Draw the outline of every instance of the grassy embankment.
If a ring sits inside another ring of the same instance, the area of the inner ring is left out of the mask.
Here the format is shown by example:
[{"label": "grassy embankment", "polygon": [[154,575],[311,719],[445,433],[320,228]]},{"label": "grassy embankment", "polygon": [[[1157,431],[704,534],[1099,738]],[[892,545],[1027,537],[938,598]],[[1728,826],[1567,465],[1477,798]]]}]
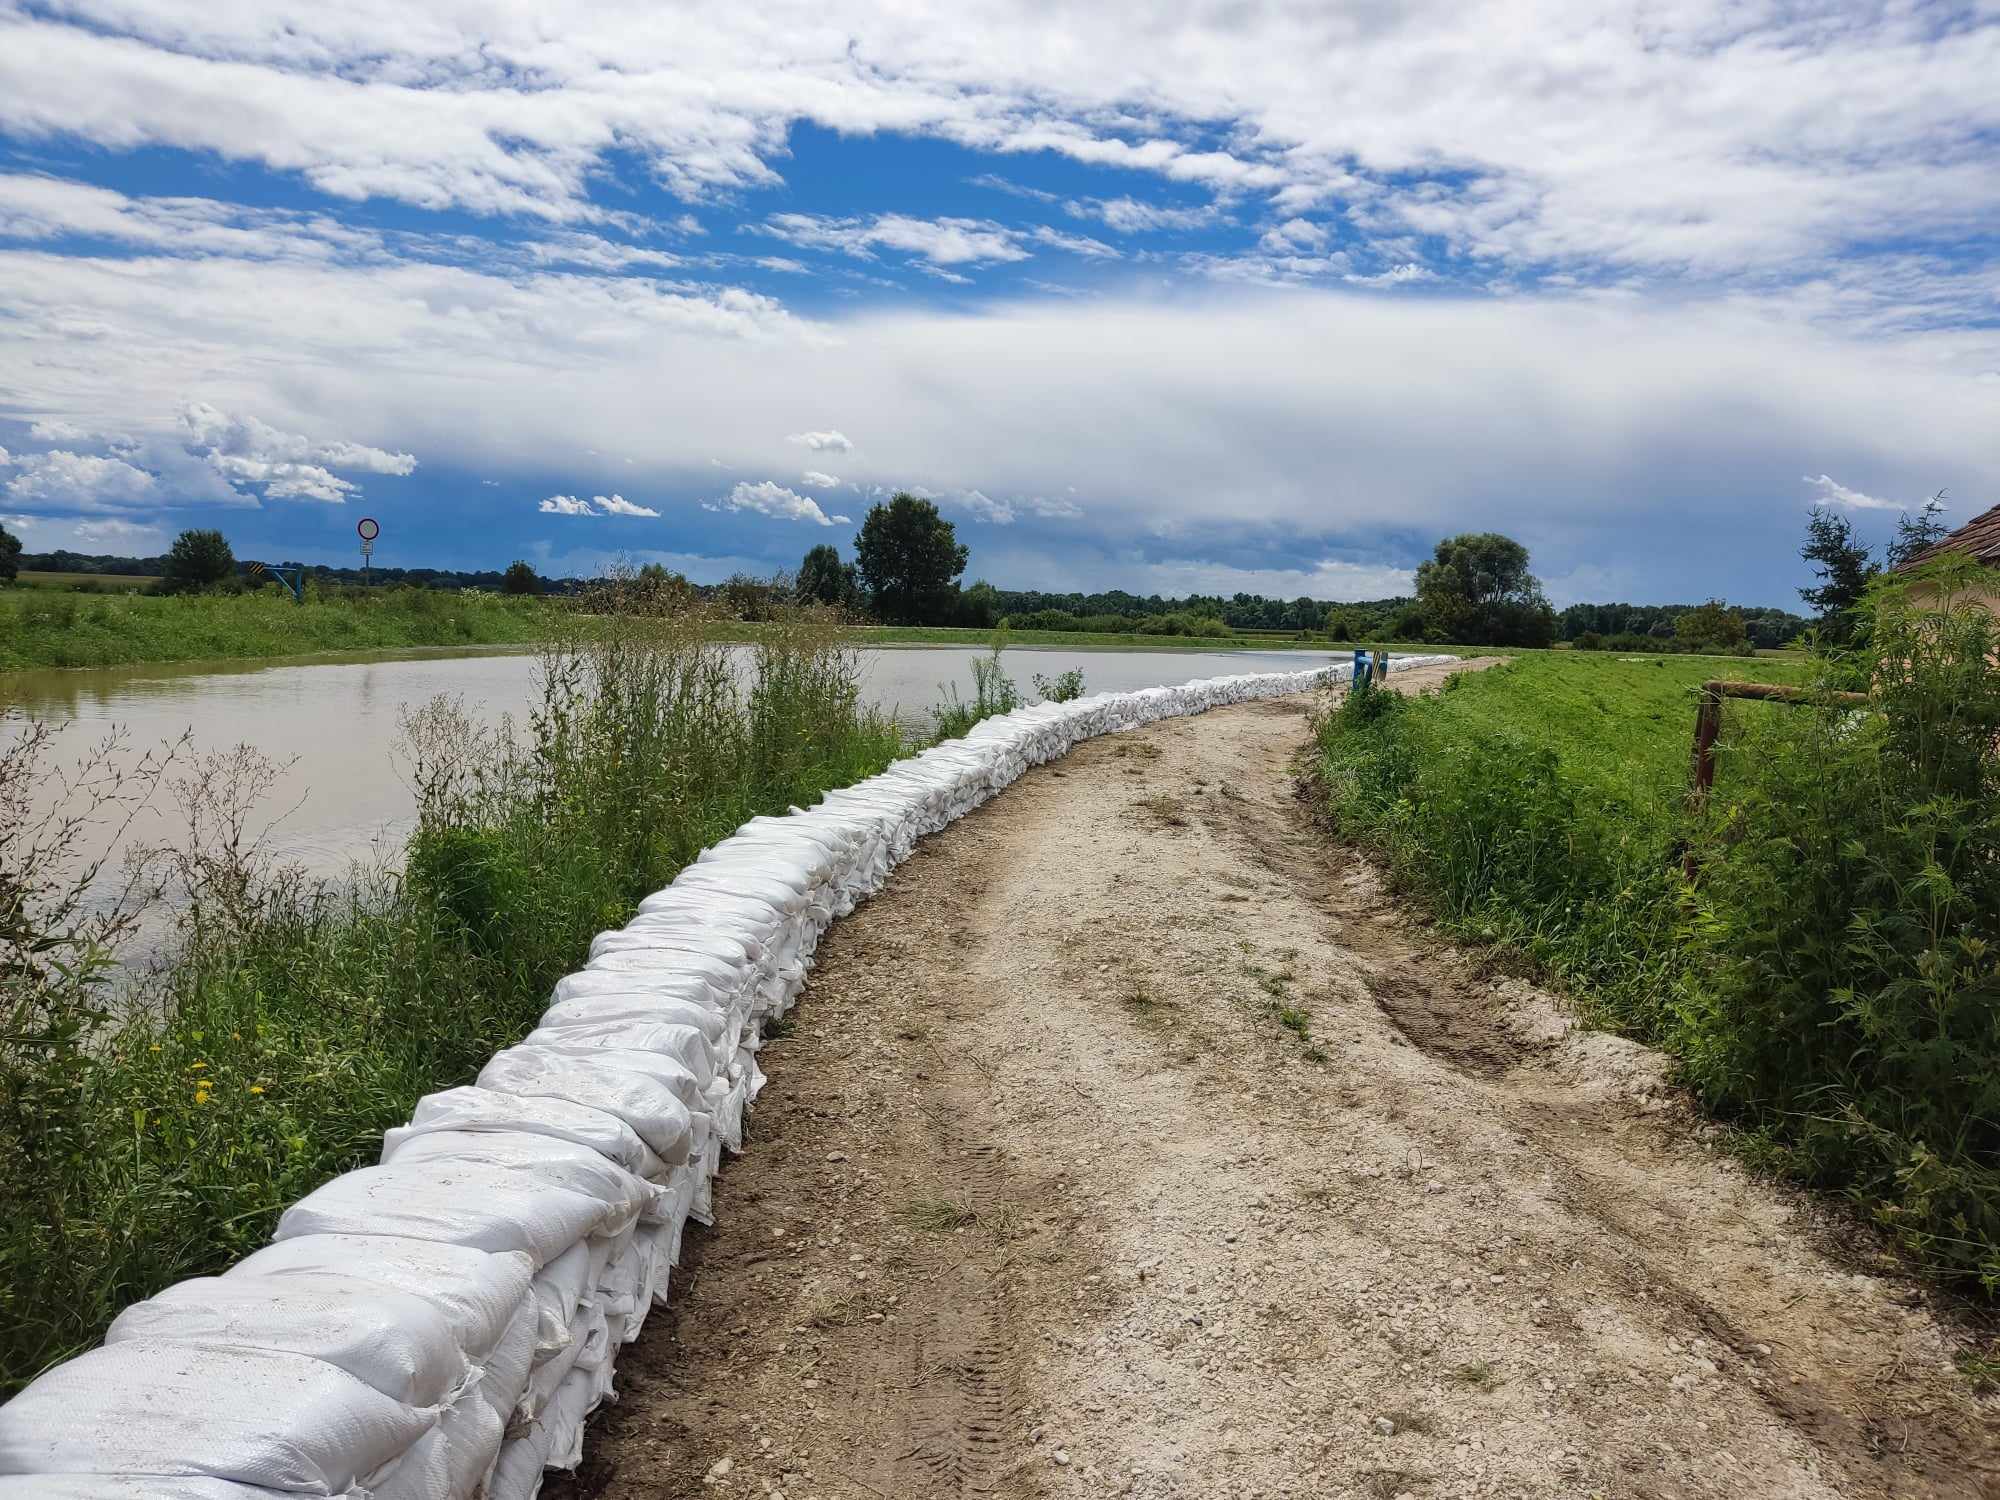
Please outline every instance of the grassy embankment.
[{"label": "grassy embankment", "polygon": [[410,647],[530,644],[546,635],[553,611],[540,601],[477,593],[397,588],[296,602],[273,588],[243,595],[146,596],[72,593],[20,588],[0,591],[0,671],[218,659],[240,659]]},{"label": "grassy embankment", "polygon": [[[1384,854],[1400,887],[1424,897],[1449,932],[1526,956],[1563,983],[1591,1019],[1667,1048],[1704,1102],[1742,1125],[1745,1149],[1777,1170],[1844,1191],[1929,1271],[2000,1291],[2000,755],[2000,678],[1987,669],[1994,622],[1977,607],[1927,611],[1889,588],[1876,601],[1871,645],[1861,653],[1780,663],[1539,653],[1458,680],[1428,701],[1361,694],[1320,724],[1318,768],[1336,825]],[[1729,701],[1712,797],[1697,810],[1687,797],[1696,685],[1712,676],[1807,684],[1817,700],[1799,708]],[[1872,684],[1875,712],[1856,713],[1829,694]]]},{"label": "grassy embankment", "polygon": [[[680,613],[636,620],[616,610],[617,629],[575,633],[544,652],[546,691],[515,739],[497,738],[441,699],[409,718],[405,733],[420,817],[403,874],[326,882],[269,866],[243,837],[246,815],[274,769],[247,749],[119,775],[107,760],[79,777],[86,811],[111,820],[138,795],[179,804],[189,834],[151,859],[146,882],[179,912],[172,952],[113,1007],[105,998],[131,913],[98,911],[73,875],[74,830],[58,817],[36,818],[33,790],[52,771],[52,742],[33,729],[0,746],[0,1235],[0,1395],[94,1341],[119,1309],[177,1279],[216,1271],[265,1240],[281,1208],[331,1176],[374,1160],[383,1129],[403,1121],[423,1093],[471,1081],[488,1057],[532,1028],[554,980],[582,963],[591,934],[618,923],[701,849],[756,813],[778,813],[881,769],[903,750],[896,730],[860,706],[858,656],[829,622],[807,619],[764,627],[746,674],[708,621]],[[192,618],[245,603],[196,601]]]}]

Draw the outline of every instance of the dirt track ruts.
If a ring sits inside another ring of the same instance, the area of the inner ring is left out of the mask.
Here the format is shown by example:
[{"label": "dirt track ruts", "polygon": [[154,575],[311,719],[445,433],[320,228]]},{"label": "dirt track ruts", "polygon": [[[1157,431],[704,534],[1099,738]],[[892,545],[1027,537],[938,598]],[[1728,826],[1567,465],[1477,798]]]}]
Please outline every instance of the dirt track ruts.
[{"label": "dirt track ruts", "polygon": [[1295,700],[1213,712],[1087,743],[923,845],[878,897],[832,929],[788,1035],[771,1043],[749,1147],[717,1184],[717,1228],[692,1234],[671,1301],[619,1363],[620,1403],[595,1419],[584,1471],[544,1493],[603,1497],[1236,1496],[1974,1497],[2000,1495],[1995,1410],[1952,1370],[1953,1337],[1912,1283],[1870,1268],[1864,1240],[1800,1196],[1748,1177],[1663,1085],[1657,1057],[1615,1038],[1570,1030],[1552,1002],[1397,919],[1369,867],[1315,831],[1293,788],[1308,704]]}]

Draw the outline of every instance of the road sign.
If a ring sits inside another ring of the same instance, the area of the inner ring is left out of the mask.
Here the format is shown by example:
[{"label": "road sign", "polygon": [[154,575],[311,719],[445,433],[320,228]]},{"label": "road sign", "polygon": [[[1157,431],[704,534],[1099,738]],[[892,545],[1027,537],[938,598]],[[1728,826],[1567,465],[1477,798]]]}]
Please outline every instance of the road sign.
[{"label": "road sign", "polygon": [[379,536],[380,530],[378,523],[372,518],[364,517],[359,522],[357,526],[357,532],[364,543],[371,543]]}]

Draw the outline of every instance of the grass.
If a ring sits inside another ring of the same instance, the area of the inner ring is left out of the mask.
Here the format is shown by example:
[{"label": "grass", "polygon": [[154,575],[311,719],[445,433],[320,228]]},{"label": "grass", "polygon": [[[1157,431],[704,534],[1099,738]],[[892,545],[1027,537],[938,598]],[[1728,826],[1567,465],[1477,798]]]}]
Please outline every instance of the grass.
[{"label": "grass", "polygon": [[[216,1272],[266,1239],[281,1208],[332,1176],[374,1160],[383,1130],[405,1120],[420,1095],[471,1081],[488,1057],[535,1026],[553,981],[582,962],[592,933],[618,924],[700,850],[754,814],[776,814],[881,769],[902,751],[897,730],[859,707],[859,661],[831,623],[808,618],[767,629],[746,670],[698,615],[560,639],[543,650],[545,695],[518,733],[481,731],[448,699],[411,714],[405,732],[420,817],[403,873],[329,884],[260,861],[243,830],[274,769],[249,750],[156,767],[151,793],[180,807],[187,836],[152,856],[147,883],[178,902],[178,940],[114,1007],[104,997],[118,938],[130,928],[91,909],[63,873],[64,823],[26,814],[49,747],[31,728],[0,749],[0,1158],[0,1394],[94,1342],[120,1308],[182,1278]],[[146,789],[109,786],[103,807]]]},{"label": "grass", "polygon": [[263,658],[324,652],[487,645],[531,645],[549,635],[557,608],[546,601],[481,593],[400,588],[350,592],[297,604],[275,587],[243,595],[146,596],[74,594],[42,588],[0,590],[0,672],[48,668],[97,667],[156,662]]},{"label": "grass", "polygon": [[[1777,661],[1541,653],[1456,679],[1429,699],[1352,693],[1320,717],[1316,764],[1333,824],[1384,855],[1398,889],[1423,897],[1445,930],[1527,960],[1565,985],[1589,1018],[1666,1048],[1703,1103],[1743,1127],[1738,1136],[1758,1163],[1844,1194],[1925,1271],[2000,1295],[2000,1032],[1993,954],[2000,951],[2000,638],[2000,624],[1978,601],[2000,590],[2000,579],[1964,559],[1945,559],[1921,577],[1880,580],[1861,619],[1859,646]],[[1712,793],[1694,801],[1687,790],[1696,685],[1713,676],[1802,683],[1809,695],[1799,706],[1728,702]],[[1865,710],[1838,693],[1866,689]]]},{"label": "grass", "polygon": [[1460,1364],[1447,1372],[1447,1377],[1455,1384],[1488,1393],[1498,1389],[1505,1383],[1495,1367],[1488,1361],[1480,1360]]},{"label": "grass", "polygon": [[979,1214],[969,1205],[943,1198],[915,1200],[903,1206],[898,1216],[907,1227],[927,1233],[947,1233],[973,1226],[979,1222]]}]

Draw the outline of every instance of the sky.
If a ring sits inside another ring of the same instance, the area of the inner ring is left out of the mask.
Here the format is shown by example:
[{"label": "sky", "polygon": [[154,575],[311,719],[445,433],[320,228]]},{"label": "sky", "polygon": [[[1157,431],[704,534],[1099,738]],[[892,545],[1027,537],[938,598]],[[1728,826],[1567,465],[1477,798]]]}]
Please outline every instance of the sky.
[{"label": "sky", "polygon": [[532,5],[511,0],[0,1],[0,520],[29,546],[150,555],[185,526],[219,526],[242,557],[358,563],[357,521],[378,520],[377,563],[490,569],[524,557],[551,577],[659,560],[701,581],[791,567],[818,542],[848,555],[867,507],[899,488],[934,498],[972,553],[967,575],[1008,587],[1368,598],[1398,593],[1441,535],[1497,529],[1524,541],[1553,600],[1794,602],[1803,520],[1814,503],[1841,509],[1871,541],[1938,490],[1954,525],[2000,501],[2000,4],[1534,3],[971,0],[938,10],[859,0]]}]

